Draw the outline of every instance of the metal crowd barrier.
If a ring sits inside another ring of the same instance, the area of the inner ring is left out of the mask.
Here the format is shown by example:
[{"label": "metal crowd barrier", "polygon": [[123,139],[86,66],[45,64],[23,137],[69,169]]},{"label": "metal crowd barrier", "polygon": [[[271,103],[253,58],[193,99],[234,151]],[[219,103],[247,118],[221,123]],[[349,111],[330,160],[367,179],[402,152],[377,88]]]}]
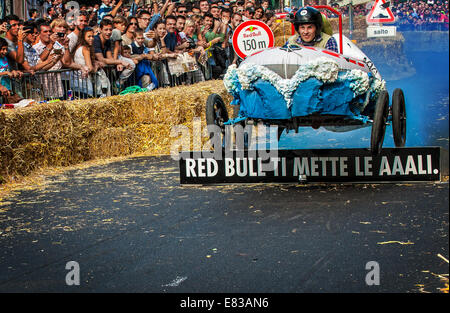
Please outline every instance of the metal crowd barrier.
[{"label": "metal crowd barrier", "polygon": [[[59,99],[60,100],[76,99],[97,98],[106,95],[116,95],[129,86],[137,85],[134,73],[124,82],[119,82],[119,73],[116,72],[115,66],[107,66],[103,69],[108,81],[106,90],[99,85],[98,72],[89,74],[88,77],[83,77],[81,71],[73,69],[63,69],[48,71],[40,71],[33,74],[28,73],[24,73],[21,78],[10,78],[11,82],[12,91],[25,99],[32,99],[39,102]],[[0,103],[5,103],[4,97],[0,97]]]},{"label": "metal crowd barrier", "polygon": [[[88,77],[83,77],[81,71],[73,69],[63,69],[48,71],[39,71],[32,74],[24,72],[21,78],[10,78],[11,82],[12,91],[24,99],[32,99],[39,102],[58,100],[97,98],[104,96],[117,95],[126,88],[130,86],[139,85],[134,73],[125,81],[120,81],[120,73],[116,71],[116,67],[112,65],[103,68],[107,81],[103,80],[104,85],[100,82],[103,81],[99,77],[99,72],[95,73],[91,73]],[[169,74],[169,84],[171,87],[191,84],[195,82],[192,76],[186,73],[179,76]],[[212,70],[211,66],[207,61],[206,66],[199,66],[205,80],[213,79],[211,76]],[[1,95],[0,97],[0,104],[7,103]]]}]

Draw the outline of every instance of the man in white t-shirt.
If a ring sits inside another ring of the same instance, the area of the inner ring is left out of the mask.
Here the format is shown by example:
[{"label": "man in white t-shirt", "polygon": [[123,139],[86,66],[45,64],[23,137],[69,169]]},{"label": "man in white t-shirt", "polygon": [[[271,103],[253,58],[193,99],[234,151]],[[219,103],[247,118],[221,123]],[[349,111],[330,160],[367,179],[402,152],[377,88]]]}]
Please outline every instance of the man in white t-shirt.
[{"label": "man in white t-shirt", "polygon": [[88,24],[88,17],[86,13],[80,13],[75,22],[75,27],[74,31],[70,33],[67,37],[69,40],[69,50],[72,54],[75,52],[74,49],[77,43],[78,39],[78,37],[81,32]]}]

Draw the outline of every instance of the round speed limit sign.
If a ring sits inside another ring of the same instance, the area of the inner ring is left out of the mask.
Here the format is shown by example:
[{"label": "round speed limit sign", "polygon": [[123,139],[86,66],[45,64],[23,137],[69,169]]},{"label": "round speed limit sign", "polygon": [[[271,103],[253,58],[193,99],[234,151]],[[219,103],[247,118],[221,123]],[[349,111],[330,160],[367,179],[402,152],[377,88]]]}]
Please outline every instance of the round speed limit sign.
[{"label": "round speed limit sign", "polygon": [[274,36],[272,31],[269,26],[262,22],[257,20],[250,20],[240,24],[236,29],[233,34],[233,48],[237,55],[243,59],[247,58],[246,57],[255,53],[274,46]]}]

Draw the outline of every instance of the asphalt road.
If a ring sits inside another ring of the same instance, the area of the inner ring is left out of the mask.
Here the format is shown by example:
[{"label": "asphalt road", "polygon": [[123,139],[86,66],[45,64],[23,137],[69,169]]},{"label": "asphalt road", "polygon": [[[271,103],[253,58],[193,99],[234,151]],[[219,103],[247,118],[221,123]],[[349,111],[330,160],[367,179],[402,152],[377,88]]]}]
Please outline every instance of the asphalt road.
[{"label": "asphalt road", "polygon": [[[178,164],[167,157],[139,157],[124,161],[73,170],[48,178],[45,183],[32,189],[18,191],[0,203],[0,292],[91,292],[222,293],[382,292],[439,292],[446,284],[439,275],[448,273],[448,263],[441,257],[448,258],[449,188],[447,183],[328,185],[261,185],[179,186]],[[66,278],[73,268],[65,265],[74,260],[79,265],[80,285],[66,285]],[[373,264],[379,267],[379,284],[367,285],[367,276],[376,282]]]}]

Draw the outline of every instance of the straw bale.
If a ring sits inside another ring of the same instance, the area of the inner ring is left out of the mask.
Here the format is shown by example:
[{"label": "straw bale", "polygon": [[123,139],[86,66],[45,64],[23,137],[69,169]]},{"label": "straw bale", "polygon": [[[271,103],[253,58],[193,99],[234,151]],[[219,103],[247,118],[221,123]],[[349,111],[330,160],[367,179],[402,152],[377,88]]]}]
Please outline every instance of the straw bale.
[{"label": "straw bale", "polygon": [[91,139],[89,145],[89,155],[91,159],[107,158],[145,152],[147,154],[153,155],[166,154],[170,154],[170,147],[171,143],[170,132],[172,125],[166,124],[143,124],[138,123],[123,127],[109,128],[96,133]]},{"label": "straw bale", "polygon": [[277,47],[282,46],[283,46],[289,37],[292,36],[292,25],[289,21],[285,20],[277,20],[280,22],[276,22],[272,24],[272,28],[271,28],[274,35],[275,41],[274,45]]},{"label": "straw bale", "polygon": [[89,155],[89,159],[95,159],[113,157],[121,156],[130,154],[134,152],[132,148],[136,140],[135,135],[132,130],[132,128],[126,127],[114,127],[101,130],[94,134],[88,144],[90,149],[88,151]]},{"label": "straw bale", "polygon": [[[364,29],[364,31],[367,27],[366,17],[364,16],[354,16],[353,19],[353,30]],[[339,19],[337,18],[329,18],[330,23],[334,32],[338,32],[339,28]],[[345,30],[349,29],[349,25],[350,21],[349,17],[344,17],[343,16],[342,21],[343,30]]]},{"label": "straw bale", "polygon": [[[193,132],[192,120],[196,117],[201,118],[203,128],[205,124],[205,105],[207,97],[214,92],[220,94],[228,104],[232,98],[226,91],[221,80],[203,82],[193,85],[159,89],[148,92],[103,98],[50,103],[12,110],[0,110],[0,183],[11,179],[16,176],[25,176],[37,169],[49,166],[66,166],[94,159],[127,155],[138,152],[153,154],[169,154],[172,141],[177,139],[169,136],[174,125],[185,125]],[[207,140],[203,137],[202,142]]]}]

